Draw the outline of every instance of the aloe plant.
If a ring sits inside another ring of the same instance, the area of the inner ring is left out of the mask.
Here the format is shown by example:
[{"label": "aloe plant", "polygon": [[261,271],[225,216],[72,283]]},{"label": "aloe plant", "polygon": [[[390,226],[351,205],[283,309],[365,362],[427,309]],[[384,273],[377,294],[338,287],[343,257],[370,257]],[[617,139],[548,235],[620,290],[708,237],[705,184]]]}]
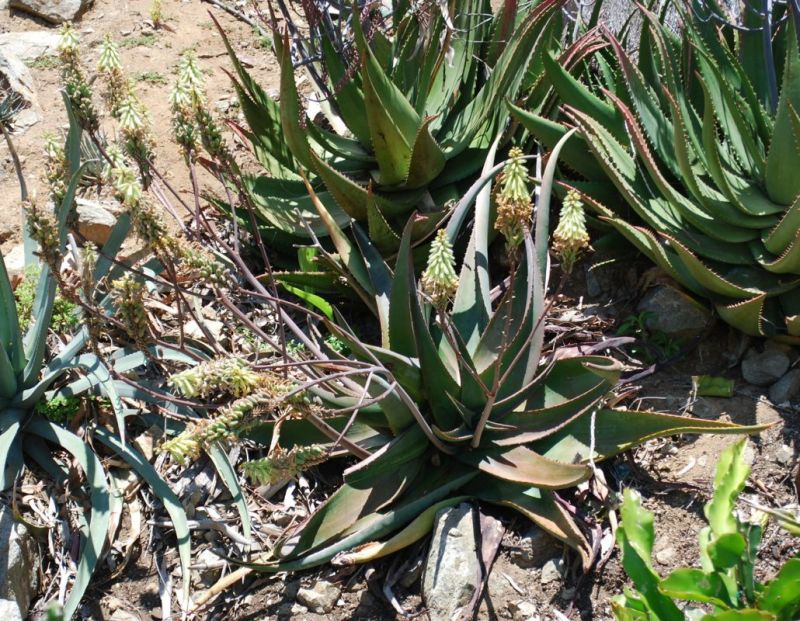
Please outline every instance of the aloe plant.
[{"label": "aloe plant", "polygon": [[[670,32],[653,13],[641,8],[645,24],[637,63],[611,34],[607,34],[608,49],[595,54],[597,71],[580,82],[547,56],[544,60],[546,73],[562,101],[564,126],[517,108],[514,113],[542,142],[552,145],[572,124],[581,130],[564,151],[564,162],[582,177],[566,182],[583,191],[601,219],[609,223],[670,275],[693,292],[710,300],[723,320],[750,335],[770,336],[794,343],[800,342],[800,239],[796,234],[800,220],[800,179],[794,172],[800,164],[800,116],[800,55],[795,29],[797,3],[785,3],[763,37],[756,30],[760,13],[745,11],[748,28],[742,31],[694,13],[687,2],[681,5],[684,31],[679,35]],[[768,74],[782,75],[779,98],[773,113],[766,106],[771,99]],[[631,209],[630,215],[621,207],[626,203]],[[775,63],[765,71],[763,62]]]},{"label": "aloe plant", "polygon": [[[449,204],[459,198],[461,182],[471,183],[479,171],[492,139],[507,124],[508,112],[502,102],[536,87],[541,73],[539,58],[542,51],[559,43],[563,0],[546,0],[533,4],[508,2],[494,15],[488,0],[427,4],[412,11],[410,2],[399,0],[391,3],[390,29],[376,27],[371,16],[351,7],[341,9],[342,30],[331,29],[325,8],[306,2],[309,37],[291,41],[288,33],[274,30],[273,41],[281,72],[280,103],[273,102],[248,74],[229,46],[237,77],[235,84],[249,130],[243,130],[266,174],[246,180],[265,244],[286,249],[327,233],[307,193],[301,174],[306,173],[319,199],[341,227],[352,218],[364,226],[377,249],[387,257],[397,252],[408,217],[414,212],[412,239],[428,236],[449,212]],[[309,119],[300,99],[291,50],[311,47],[318,53],[305,63],[320,80],[322,123]],[[250,227],[248,219],[242,217],[242,226]]]},{"label": "aloe plant", "polygon": [[[153,346],[147,354],[128,348],[120,348],[101,359],[91,345],[90,327],[86,325],[70,335],[60,352],[48,358],[48,341],[58,288],[51,266],[29,252],[26,260],[31,271],[39,273],[28,329],[21,329],[14,293],[4,260],[0,257],[0,490],[5,490],[15,483],[25,464],[36,465],[60,484],[67,482],[70,470],[57,458],[60,451],[67,452],[81,468],[92,511],[81,520],[80,558],[76,576],[64,608],[65,618],[72,618],[103,554],[108,531],[110,511],[121,510],[121,500],[110,488],[104,466],[87,438],[91,437],[117,454],[132,467],[163,501],[173,523],[177,537],[185,589],[188,596],[189,532],[185,513],[179,500],[155,469],[125,438],[126,417],[137,412],[124,404],[122,399],[160,403],[172,408],[155,389],[143,390],[117,378],[145,366],[152,359],[191,364],[197,359],[179,350]],[[114,415],[116,431],[100,426],[88,429],[82,438],[46,416],[40,404],[97,392],[106,399]],[[52,239],[57,257],[64,257],[67,240],[67,220],[78,187],[88,163],[80,161],[81,130],[68,104],[70,128],[64,151],[68,156],[68,177],[56,213]],[[112,262],[131,228],[131,217],[126,213],[120,217],[91,272],[92,281],[97,282],[120,271]],[[85,300],[112,314],[114,303],[110,297],[97,294],[97,299]],[[28,226],[24,231],[26,249],[35,250],[35,245]],[[37,252],[43,256],[49,251],[40,247]]]},{"label": "aloe plant", "polygon": [[[654,570],[651,558],[654,536],[653,514],[643,508],[640,497],[634,491],[626,490],[621,511],[622,524],[617,533],[625,569],[636,588],[616,597],[612,604],[615,617],[621,621],[644,619],[655,621],[682,621],[686,619],[705,621],[741,620],[786,621],[797,619],[800,612],[800,557],[787,560],[775,576],[764,582],[757,579],[756,559],[767,518],[767,513],[755,512],[755,520],[746,521],[736,509],[736,501],[744,487],[750,470],[743,459],[747,442],[743,440],[732,445],[722,452],[716,471],[713,497],[704,510],[708,525],[699,534],[701,568],[678,568],[662,579]],[[688,607],[680,608],[677,601],[691,602]]]},{"label": "aloe plant", "polygon": [[[601,356],[543,359],[548,248],[536,248],[530,228],[533,206],[519,191],[520,183],[509,183],[509,175],[519,175],[526,187],[525,156],[493,167],[494,147],[479,179],[461,200],[447,226],[431,244],[429,262],[418,284],[412,264],[413,223],[406,225],[393,271],[357,224],[353,225],[357,246],[351,244],[311,189],[311,194],[341,253],[368,284],[381,322],[382,343],[373,345],[357,338],[341,316],[322,322],[353,352],[350,357],[335,356],[317,367],[351,370],[310,382],[305,392],[331,407],[347,412],[322,415],[322,420],[356,446],[360,461],[345,471],[343,485],[302,524],[290,529],[273,549],[270,560],[252,567],[265,571],[298,570],[330,561],[343,564],[363,562],[395,551],[423,537],[431,528],[437,510],[468,498],[512,507],[579,552],[586,567],[592,562],[593,552],[575,518],[556,494],[591,478],[595,464],[652,437],[681,433],[744,433],[755,430],[722,422],[608,408],[604,400],[618,379],[621,368],[615,361]],[[288,413],[277,423],[247,424],[245,433],[270,445],[275,459],[248,469],[261,478],[319,462],[325,438],[302,414]],[[508,209],[498,227],[506,232],[506,252],[511,266],[507,282],[497,281],[502,294],[494,300],[488,257],[491,231],[494,225],[491,179],[504,170],[503,209]],[[545,174],[534,236],[547,244],[547,208],[555,165],[554,159]],[[473,209],[475,221],[458,279],[451,245],[463,230]]]}]

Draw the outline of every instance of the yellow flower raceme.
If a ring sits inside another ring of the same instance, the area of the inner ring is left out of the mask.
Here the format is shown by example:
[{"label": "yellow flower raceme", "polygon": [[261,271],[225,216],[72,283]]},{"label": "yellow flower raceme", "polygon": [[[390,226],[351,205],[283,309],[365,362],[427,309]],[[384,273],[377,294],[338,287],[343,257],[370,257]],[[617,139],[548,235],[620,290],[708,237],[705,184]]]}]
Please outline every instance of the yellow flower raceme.
[{"label": "yellow flower raceme", "polygon": [[431,245],[427,266],[422,276],[421,283],[423,293],[429,297],[435,307],[443,308],[456,293],[458,286],[458,277],[455,270],[455,261],[452,246],[448,239],[444,229],[440,229]]},{"label": "yellow flower raceme", "polygon": [[528,185],[528,175],[523,159],[524,154],[519,148],[515,147],[509,151],[509,159],[503,170],[501,184],[501,189],[497,197],[497,215],[494,227],[505,237],[509,251],[513,252],[523,242],[525,230],[530,226],[533,210],[533,206]]},{"label": "yellow flower raceme", "polygon": [[584,208],[579,193],[571,189],[563,200],[558,224],[553,235],[553,250],[561,258],[562,268],[565,273],[571,273],[575,263],[583,251],[589,248],[590,239],[586,228]]}]

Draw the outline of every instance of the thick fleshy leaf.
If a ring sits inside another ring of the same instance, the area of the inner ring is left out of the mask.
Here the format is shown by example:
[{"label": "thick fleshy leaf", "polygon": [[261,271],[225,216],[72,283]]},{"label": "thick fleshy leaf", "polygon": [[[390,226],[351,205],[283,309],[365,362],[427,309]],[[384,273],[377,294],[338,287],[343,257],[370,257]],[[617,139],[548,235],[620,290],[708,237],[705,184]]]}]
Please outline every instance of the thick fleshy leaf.
[{"label": "thick fleshy leaf", "polygon": [[733,607],[734,603],[730,601],[727,587],[719,575],[715,573],[706,573],[699,569],[683,568],[674,571],[661,582],[659,586],[660,591],[671,598],[711,604],[724,608]]},{"label": "thick fleshy leaf", "polygon": [[591,547],[572,516],[556,499],[552,491],[539,489],[507,481],[488,478],[484,475],[477,478],[465,489],[481,500],[512,508],[528,518],[548,533],[575,549],[579,552],[585,569],[590,565],[592,557]]},{"label": "thick fleshy leaf", "polygon": [[592,473],[591,469],[582,465],[574,465],[548,459],[523,446],[517,446],[504,450],[479,450],[463,453],[458,456],[461,461],[475,466],[481,471],[500,479],[546,489],[561,489],[574,486],[590,478]]}]

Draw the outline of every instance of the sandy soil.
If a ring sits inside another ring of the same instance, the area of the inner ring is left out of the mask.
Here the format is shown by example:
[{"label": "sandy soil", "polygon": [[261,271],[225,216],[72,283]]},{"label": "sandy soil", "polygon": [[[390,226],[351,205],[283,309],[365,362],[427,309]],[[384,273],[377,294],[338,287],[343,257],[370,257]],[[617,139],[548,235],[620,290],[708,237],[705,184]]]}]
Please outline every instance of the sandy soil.
[{"label": "sandy soil", "polygon": [[[189,183],[182,157],[172,139],[168,98],[178,60],[185,50],[194,49],[206,74],[209,101],[222,113],[234,116],[238,114],[234,91],[226,72],[231,66],[223,45],[209,15],[213,14],[228,34],[237,53],[250,67],[250,71],[268,92],[274,89],[278,81],[277,66],[268,44],[248,25],[210,4],[199,0],[163,0],[163,16],[168,28],[153,30],[148,23],[150,0],[95,0],[93,7],[75,23],[81,37],[85,67],[91,75],[99,53],[99,46],[106,33],[111,33],[120,47],[124,69],[137,81],[137,92],[151,113],[154,133],[157,139],[157,164],[178,189],[188,196]],[[42,120],[23,133],[13,136],[32,194],[44,195],[42,137],[47,132],[59,132],[65,128],[66,117],[60,93],[61,79],[55,59],[41,58],[28,64],[35,80],[37,93],[42,109]],[[19,190],[6,145],[0,143],[0,249],[5,253],[20,240]],[[0,33],[52,29],[56,28],[21,11],[0,11]],[[103,110],[97,91],[95,98],[97,110]]]}]

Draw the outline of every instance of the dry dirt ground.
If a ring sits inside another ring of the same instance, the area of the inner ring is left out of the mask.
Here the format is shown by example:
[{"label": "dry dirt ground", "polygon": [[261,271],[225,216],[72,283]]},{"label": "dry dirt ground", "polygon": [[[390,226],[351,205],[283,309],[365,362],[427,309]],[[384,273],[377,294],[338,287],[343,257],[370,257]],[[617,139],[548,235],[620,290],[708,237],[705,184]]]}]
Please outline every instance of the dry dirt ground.
[{"label": "dry dirt ground", "polygon": [[[154,31],[146,24],[150,0],[97,0],[77,25],[82,38],[85,62],[94,65],[102,37],[109,32],[120,42],[125,69],[137,79],[138,92],[152,114],[159,166],[181,191],[189,192],[185,168],[170,135],[168,93],[181,52],[193,47],[207,73],[208,99],[234,116],[238,112],[229,106],[234,93],[224,70],[231,67],[207,11],[212,11],[230,35],[237,52],[252,65],[252,72],[268,92],[275,89],[278,69],[266,45],[251,27],[200,0],[163,0],[165,18],[170,29]],[[656,410],[693,412],[698,416],[723,417],[742,423],[774,423],[771,428],[751,440],[753,473],[747,491],[777,506],[797,502],[797,450],[800,437],[800,407],[781,408],[769,403],[763,391],[743,382],[735,361],[743,350],[741,338],[723,327],[716,327],[679,361],[638,383],[627,402]],[[627,583],[616,550],[604,566],[582,576],[575,555],[540,535],[512,513],[488,509],[508,527],[480,609],[479,619],[561,619],[554,610],[573,620],[610,619],[609,599]],[[610,488],[619,489],[625,485],[637,488],[657,517],[656,568],[662,575],[676,567],[697,563],[696,533],[703,524],[702,506],[707,501],[717,457],[732,437],[684,437],[648,443],[631,456],[603,466]],[[386,575],[401,563],[425,552],[424,543],[396,557],[351,572],[329,569],[292,576],[252,576],[234,586],[196,618],[236,620],[277,619],[342,620],[393,619],[398,617],[382,593]],[[129,567],[114,580],[100,571],[81,611],[81,617],[119,621],[163,619],[157,569],[158,550],[169,550],[170,540],[145,527]],[[31,188],[42,196],[42,134],[64,129],[65,117],[59,93],[60,78],[55,63],[39,60],[32,67],[44,119],[15,139]],[[5,254],[19,239],[19,194],[5,145],[0,145],[0,246]],[[341,598],[331,613],[317,616],[296,605],[297,590],[323,578],[342,587]],[[610,333],[614,323],[630,313],[636,297],[629,288],[623,296],[603,295],[598,299],[584,298],[585,308],[600,303],[586,321],[602,317]],[[782,560],[799,552],[798,543],[771,526],[761,552],[762,575],[774,573]],[[734,398],[691,400],[691,376],[702,373],[736,378]],[[413,573],[405,586],[394,587],[399,602],[410,613],[426,618]],[[52,28],[26,15],[0,13],[0,32]],[[195,589],[200,590],[218,578],[220,569],[209,571],[200,561],[195,575]],[[554,577],[542,569],[553,559],[563,559],[563,577]],[[310,475],[331,482],[336,472],[321,470]],[[621,288],[629,275],[611,274],[609,280]],[[176,567],[174,550],[166,553],[166,567]],[[209,545],[200,534],[194,540],[196,551]],[[524,612],[524,602],[534,606],[535,616]],[[265,508],[261,523],[272,521]],[[574,304],[583,292],[577,291],[570,302]],[[609,305],[608,299],[620,299],[619,305]]]},{"label": "dry dirt ground", "polygon": [[[171,125],[168,96],[175,78],[176,67],[182,52],[194,49],[206,74],[208,99],[220,111],[235,117],[238,113],[234,91],[225,71],[231,68],[225,49],[209,15],[213,14],[230,37],[237,54],[249,65],[249,70],[269,93],[277,85],[277,64],[271,52],[269,42],[261,38],[253,28],[209,3],[198,0],[162,0],[163,14],[167,28],[153,30],[148,24],[151,0],[95,0],[94,5],[75,23],[81,39],[84,63],[91,76],[99,54],[100,44],[107,33],[111,33],[120,48],[124,69],[135,79],[138,95],[150,112],[157,143],[157,166],[184,195],[189,196],[189,181],[182,157],[171,138]],[[14,137],[32,195],[46,196],[43,180],[43,134],[64,131],[67,120],[60,92],[61,80],[56,59],[44,57],[29,63],[44,118],[25,132]],[[0,247],[4,253],[20,240],[19,189],[5,143],[0,146]],[[55,27],[20,11],[1,10],[0,15],[0,33],[55,29]],[[96,107],[102,108],[96,93]]]}]

